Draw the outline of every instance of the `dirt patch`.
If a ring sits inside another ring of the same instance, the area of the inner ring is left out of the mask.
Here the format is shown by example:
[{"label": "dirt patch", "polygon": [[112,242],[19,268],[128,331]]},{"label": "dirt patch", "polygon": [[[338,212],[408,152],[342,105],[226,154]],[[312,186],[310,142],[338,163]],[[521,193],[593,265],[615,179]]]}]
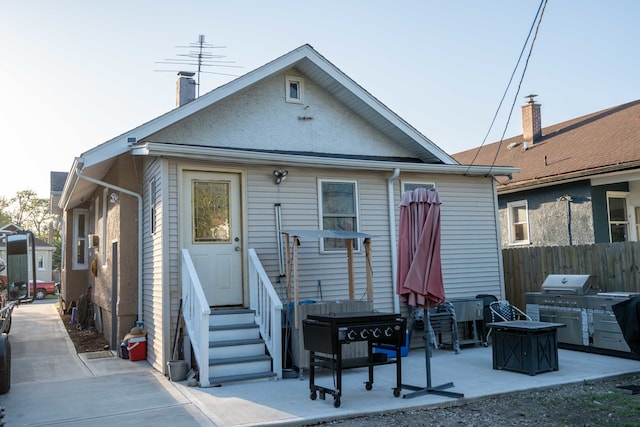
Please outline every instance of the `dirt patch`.
[{"label": "dirt patch", "polygon": [[65,314],[59,307],[58,310],[61,318],[70,338],[74,345],[77,353],[82,353],[102,351],[110,349],[110,345],[102,334],[98,333],[95,328],[91,327],[84,329],[80,328],[78,324],[72,324],[72,316],[69,314]]},{"label": "dirt patch", "polygon": [[487,398],[464,402],[453,402],[451,406],[427,407],[368,415],[360,417],[323,422],[309,425],[328,425],[344,427],[372,427],[392,425],[398,427],[424,425],[445,427],[476,426],[640,426],[640,394],[630,394],[617,387],[629,385],[640,385],[640,372],[615,378],[595,381],[587,381],[531,391],[510,393],[494,398]]}]

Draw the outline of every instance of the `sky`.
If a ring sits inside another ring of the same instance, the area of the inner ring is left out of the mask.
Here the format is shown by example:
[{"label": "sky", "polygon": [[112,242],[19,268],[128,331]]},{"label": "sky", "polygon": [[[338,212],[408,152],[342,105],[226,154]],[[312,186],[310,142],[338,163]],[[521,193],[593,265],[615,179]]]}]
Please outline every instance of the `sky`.
[{"label": "sky", "polygon": [[190,49],[179,48],[198,41],[199,34],[215,47],[212,52],[234,67],[210,67],[206,70],[229,75],[203,73],[199,80],[202,95],[307,43],[334,65],[447,153],[452,154],[521,133],[521,107],[532,92],[541,105],[543,127],[640,98],[640,24],[640,0],[548,0],[526,70],[523,65],[530,45],[498,110],[542,0],[398,0],[248,1],[82,0],[0,0],[0,141],[2,165],[0,196],[11,198],[19,191],[32,190],[45,199],[50,195],[50,171],[69,172],[75,156],[165,113],[175,107],[176,71],[190,67],[160,64],[168,59],[177,60]]}]

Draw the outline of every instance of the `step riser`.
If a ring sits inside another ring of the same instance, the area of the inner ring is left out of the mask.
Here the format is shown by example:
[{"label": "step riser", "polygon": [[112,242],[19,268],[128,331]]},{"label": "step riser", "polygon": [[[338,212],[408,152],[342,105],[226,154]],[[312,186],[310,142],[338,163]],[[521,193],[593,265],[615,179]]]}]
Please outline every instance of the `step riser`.
[{"label": "step riser", "polygon": [[209,367],[209,377],[215,377],[233,375],[252,374],[254,373],[271,372],[271,363],[268,359],[264,361],[259,361],[243,363],[234,364],[214,365]]},{"label": "step riser", "polygon": [[220,315],[213,315],[209,316],[209,324],[212,326],[221,326],[228,325],[243,324],[254,323],[255,319],[255,315],[250,312],[245,313],[239,313]]},{"label": "step riser", "polygon": [[209,332],[209,342],[216,342],[234,340],[251,339],[255,339],[260,338],[260,333],[258,328],[246,328],[242,329],[217,330]]},{"label": "step riser", "polygon": [[264,344],[256,343],[258,344],[253,344],[229,346],[212,348],[209,349],[209,359],[218,359],[236,357],[252,356],[261,355],[265,354],[265,348]]}]

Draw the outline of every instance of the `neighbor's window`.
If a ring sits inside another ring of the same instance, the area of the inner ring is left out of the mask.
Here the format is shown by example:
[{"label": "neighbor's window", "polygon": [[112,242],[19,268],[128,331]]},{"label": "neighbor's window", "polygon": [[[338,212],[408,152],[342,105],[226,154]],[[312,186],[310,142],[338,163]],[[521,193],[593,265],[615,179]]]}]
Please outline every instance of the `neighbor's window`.
[{"label": "neighbor's window", "polygon": [[530,244],[529,236],[528,209],[527,200],[523,201],[507,203],[509,227],[509,243],[514,245],[521,244]]},{"label": "neighbor's window", "polygon": [[417,188],[424,188],[428,190],[431,189],[435,189],[435,183],[431,182],[403,182],[402,185],[402,193],[415,190]]},{"label": "neighbor's window", "polygon": [[639,241],[640,241],[640,207],[635,207],[635,211],[636,231],[636,240]]},{"label": "neighbor's window", "polygon": [[40,270],[45,270],[45,256],[42,254],[41,253],[38,257],[37,262],[37,269]]},{"label": "neighbor's window", "polygon": [[303,87],[303,79],[299,77],[290,76],[286,76],[285,83],[286,98],[286,102],[298,103],[302,103]]},{"label": "neighbor's window", "polygon": [[623,242],[628,241],[628,231],[629,223],[627,213],[628,192],[607,192],[607,201],[609,222],[610,238],[610,242]]},{"label": "neighbor's window", "polygon": [[74,243],[72,256],[73,262],[73,269],[86,269],[88,266],[88,246],[87,242],[89,219],[89,213],[87,209],[76,209],[73,214],[73,239]]},{"label": "neighbor's window", "polygon": [[[329,230],[358,231],[357,187],[356,181],[319,180],[320,213],[320,217],[322,221],[321,229]],[[321,243],[321,251],[334,251],[343,250],[346,248],[344,239],[325,238]],[[352,239],[354,251],[359,249],[359,239]]]}]

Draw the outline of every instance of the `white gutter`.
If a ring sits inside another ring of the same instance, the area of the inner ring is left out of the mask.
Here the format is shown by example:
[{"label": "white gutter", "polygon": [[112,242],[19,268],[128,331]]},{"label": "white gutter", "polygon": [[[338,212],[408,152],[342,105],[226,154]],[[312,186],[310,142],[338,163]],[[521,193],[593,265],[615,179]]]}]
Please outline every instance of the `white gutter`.
[{"label": "white gutter", "polygon": [[143,209],[143,200],[141,195],[132,191],[82,174],[79,170],[84,167],[83,158],[76,159],[76,166],[75,173],[78,178],[131,196],[136,198],[138,202],[138,313],[136,326],[143,328],[143,319],[142,314],[143,303],[142,270],[142,231]]},{"label": "white gutter", "polygon": [[388,195],[388,209],[389,213],[390,235],[391,263],[392,285],[394,312],[396,313],[400,313],[400,308],[399,297],[396,291],[397,287],[397,239],[395,216],[395,206],[393,185],[395,180],[399,177],[400,172],[400,168],[395,168],[391,177],[389,177],[387,185]]},{"label": "white gutter", "polygon": [[317,167],[326,168],[327,166],[352,170],[357,169],[370,171],[375,170],[386,170],[400,168],[406,172],[412,172],[463,175],[473,176],[506,175],[518,173],[519,169],[514,167],[480,166],[473,166],[457,164],[435,164],[365,160],[319,156],[303,156],[291,154],[246,150],[235,150],[227,148],[220,148],[197,146],[177,145],[149,142],[145,142],[131,147],[131,154],[145,156],[151,155],[193,159],[226,161],[247,164],[262,164],[270,162],[306,167]]}]

